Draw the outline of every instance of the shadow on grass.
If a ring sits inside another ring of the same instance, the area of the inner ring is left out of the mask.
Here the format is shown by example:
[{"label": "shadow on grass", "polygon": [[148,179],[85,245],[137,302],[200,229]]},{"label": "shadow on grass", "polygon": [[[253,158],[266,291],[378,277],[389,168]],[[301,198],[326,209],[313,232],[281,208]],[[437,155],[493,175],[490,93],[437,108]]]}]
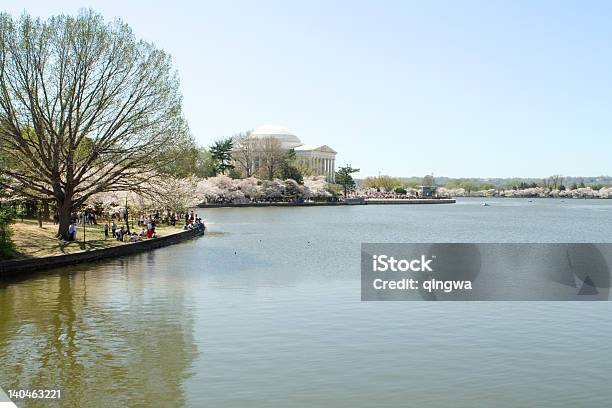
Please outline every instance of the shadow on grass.
[{"label": "shadow on grass", "polygon": [[38,249],[34,249],[34,246],[30,246],[27,253],[19,251],[16,251],[12,259],[21,259],[43,257],[48,256],[61,255],[73,253],[80,251],[89,251],[106,248],[122,244],[121,243],[115,244],[113,240],[94,240],[85,242],[81,241],[72,242],[61,240],[57,240],[55,245],[49,245]]},{"label": "shadow on grass", "polygon": [[[83,242],[81,233],[78,240],[70,242],[61,240],[56,237],[57,226],[49,223],[44,223],[42,229],[35,220],[26,220],[24,222],[12,224],[11,227],[13,231],[13,240],[15,244],[16,250],[12,259],[22,259],[35,258],[73,253],[83,251],[91,251],[126,244],[129,242],[118,242],[113,237],[104,238],[104,232],[102,224],[86,226],[87,239]],[[164,228],[160,226],[159,237],[182,231],[182,228]],[[132,230],[138,232],[137,227]]]}]

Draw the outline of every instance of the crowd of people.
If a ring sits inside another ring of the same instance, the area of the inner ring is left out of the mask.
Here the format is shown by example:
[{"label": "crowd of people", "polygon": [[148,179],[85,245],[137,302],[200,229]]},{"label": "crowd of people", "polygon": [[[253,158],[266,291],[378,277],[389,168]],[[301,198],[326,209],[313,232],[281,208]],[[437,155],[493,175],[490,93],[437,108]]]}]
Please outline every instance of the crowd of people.
[{"label": "crowd of people", "polygon": [[[141,214],[137,219],[137,224],[140,232],[130,232],[129,228],[127,214],[123,218],[121,214],[113,214],[110,221],[105,222],[104,227],[104,239],[113,239],[124,242],[136,242],[145,239],[150,239],[157,238],[156,226],[158,226],[162,220],[159,213],[157,212],[148,216]],[[168,212],[164,213],[163,221],[169,225],[176,226],[177,220],[184,219],[185,223],[184,230],[200,229],[203,231],[205,227],[203,220],[196,214],[192,211],[186,211],[183,218],[183,213],[175,212]],[[81,212],[76,212],[72,214],[72,221],[68,228],[69,237],[69,241],[77,241],[77,225],[93,224],[97,224],[98,215],[92,211],[85,210]],[[125,223],[120,226],[117,224],[122,221]]]},{"label": "crowd of people", "polygon": [[193,211],[189,212],[185,212],[185,224],[184,229],[187,230],[196,229],[200,229],[204,230],[205,226],[203,221],[196,213],[195,215]]},{"label": "crowd of people", "polygon": [[143,239],[144,238],[157,238],[157,233],[155,232],[156,222],[154,219],[148,219],[144,221],[139,220],[138,225],[142,227],[140,233],[132,232],[130,233],[128,228],[125,226],[118,227],[114,218],[110,223],[106,222],[104,226],[104,231],[105,239],[112,238],[118,241],[122,241],[135,242]]},{"label": "crowd of people", "polygon": [[[73,223],[82,225],[87,224],[97,225],[97,219],[102,215],[101,212],[97,212],[92,210],[84,210],[86,211],[72,212],[71,217]],[[53,220],[54,224],[59,224],[59,217],[56,211],[53,216]]]}]

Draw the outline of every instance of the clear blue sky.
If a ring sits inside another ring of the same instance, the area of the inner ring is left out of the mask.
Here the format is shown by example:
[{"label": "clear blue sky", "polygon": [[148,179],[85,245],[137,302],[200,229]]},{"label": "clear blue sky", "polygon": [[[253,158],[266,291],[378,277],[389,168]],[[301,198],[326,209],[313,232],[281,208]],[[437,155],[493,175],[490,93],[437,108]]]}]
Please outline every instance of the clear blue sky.
[{"label": "clear blue sky", "polygon": [[338,151],[337,164],[349,163],[361,169],[360,177],[381,173],[402,176],[427,174],[458,177],[541,177],[556,173],[574,176],[612,174],[612,2],[604,1],[290,1],[116,1],[21,1],[6,2],[0,7],[16,16],[25,10],[36,16],[75,12],[81,7],[91,7],[110,19],[119,17],[131,25],[137,36],[153,42],[171,53],[181,79],[186,118],[198,143],[205,146],[222,137],[270,123],[286,125],[306,143],[326,143]]}]

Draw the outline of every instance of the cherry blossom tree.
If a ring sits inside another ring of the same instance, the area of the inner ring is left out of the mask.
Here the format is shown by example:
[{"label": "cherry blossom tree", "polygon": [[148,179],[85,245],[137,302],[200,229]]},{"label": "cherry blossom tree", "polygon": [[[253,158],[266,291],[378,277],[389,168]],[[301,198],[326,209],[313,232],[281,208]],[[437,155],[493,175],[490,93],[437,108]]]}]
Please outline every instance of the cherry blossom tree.
[{"label": "cherry blossom tree", "polygon": [[331,193],[326,188],[328,184],[325,179],[325,176],[312,176],[304,178],[304,195],[306,200],[317,198],[324,198],[331,197]]}]

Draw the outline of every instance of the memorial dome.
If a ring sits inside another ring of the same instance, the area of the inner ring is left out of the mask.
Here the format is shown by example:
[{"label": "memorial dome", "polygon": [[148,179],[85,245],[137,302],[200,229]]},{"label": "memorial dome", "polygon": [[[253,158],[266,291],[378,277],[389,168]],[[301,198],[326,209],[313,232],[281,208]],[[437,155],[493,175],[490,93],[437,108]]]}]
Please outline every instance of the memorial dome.
[{"label": "memorial dome", "polygon": [[279,140],[281,144],[284,149],[290,149],[294,148],[303,144],[301,140],[287,128],[283,126],[279,125],[265,125],[257,128],[251,133],[251,137],[256,138],[264,138],[271,137]]}]

